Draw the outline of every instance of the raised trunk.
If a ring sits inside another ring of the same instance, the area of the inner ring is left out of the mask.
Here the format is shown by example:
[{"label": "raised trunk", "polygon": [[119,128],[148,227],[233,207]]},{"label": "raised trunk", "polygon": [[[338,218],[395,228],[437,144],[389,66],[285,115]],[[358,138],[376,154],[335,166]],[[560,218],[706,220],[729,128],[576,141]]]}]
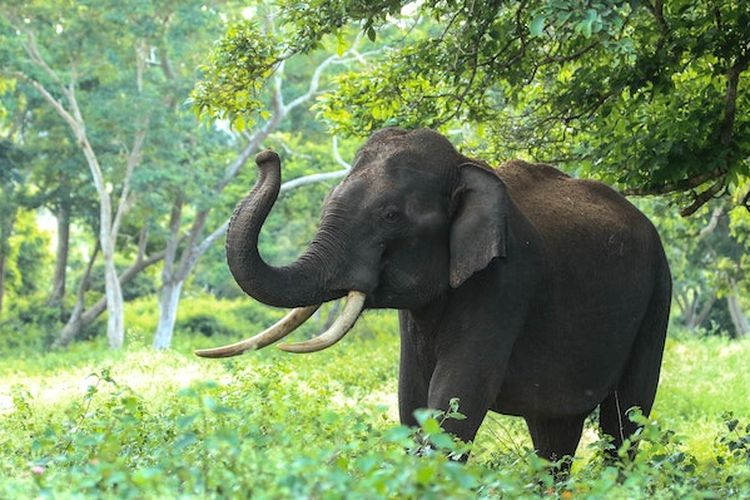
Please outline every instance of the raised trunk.
[{"label": "raised trunk", "polygon": [[176,282],[165,282],[160,293],[159,306],[159,319],[153,342],[154,349],[169,349],[172,339],[181,290],[184,281],[178,281]]},{"label": "raised trunk", "polygon": [[255,156],[259,174],[257,183],[247,197],[240,202],[233,215],[227,233],[226,250],[229,267],[239,286],[249,295],[266,304],[279,307],[298,307],[316,304],[344,296],[348,291],[331,289],[332,275],[337,268],[339,258],[333,250],[337,245],[325,219],[317,235],[304,254],[292,264],[278,268],[270,266],[263,261],[258,250],[258,238],[260,230],[279,194],[280,182],[280,161],[278,155],[269,149]]}]

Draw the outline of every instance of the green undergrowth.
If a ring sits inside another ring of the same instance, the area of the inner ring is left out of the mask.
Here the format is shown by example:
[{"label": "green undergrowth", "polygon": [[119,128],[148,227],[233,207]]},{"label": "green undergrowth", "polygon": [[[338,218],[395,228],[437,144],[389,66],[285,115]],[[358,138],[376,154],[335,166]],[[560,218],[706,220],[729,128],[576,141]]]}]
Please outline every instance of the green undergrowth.
[{"label": "green undergrowth", "polygon": [[593,418],[588,422],[569,480],[553,483],[548,464],[534,456],[522,420],[492,414],[483,424],[467,465],[452,460],[467,450],[439,429],[445,418],[461,418],[460,403],[447,414],[419,412],[420,430],[398,426],[396,395],[398,346],[393,313],[370,313],[339,345],[307,357],[287,354],[272,348],[224,361],[194,358],[191,349],[238,339],[234,334],[192,335],[182,331],[174,351],[154,352],[136,330],[130,330],[126,350],[113,354],[104,349],[101,340],[76,344],[68,351],[33,357],[4,358],[0,372],[0,498],[73,497],[136,498],[210,497],[259,498],[647,498],[717,498],[750,496],[750,409],[748,364],[750,341],[677,337],[668,341],[658,400],[649,421],[635,412],[630,415],[644,424],[637,459],[610,463],[602,459],[607,443],[598,436]]}]

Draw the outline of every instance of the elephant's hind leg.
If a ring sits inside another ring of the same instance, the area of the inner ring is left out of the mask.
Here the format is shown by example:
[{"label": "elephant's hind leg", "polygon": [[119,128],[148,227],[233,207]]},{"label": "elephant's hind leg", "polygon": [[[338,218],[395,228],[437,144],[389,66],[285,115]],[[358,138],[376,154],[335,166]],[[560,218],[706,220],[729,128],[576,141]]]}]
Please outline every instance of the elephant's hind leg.
[{"label": "elephant's hind leg", "polygon": [[[637,430],[638,426],[630,420],[627,414],[628,409],[636,406],[640,408],[644,415],[649,416],[654,401],[658,383],[670,307],[671,283],[667,269],[666,276],[662,276],[654,291],[649,307],[641,324],[628,361],[618,384],[613,391],[600,405],[600,414],[599,418],[601,430],[613,438],[614,449],[611,454],[613,458],[623,442]],[[632,458],[636,450],[634,446],[629,452]]]},{"label": "elephant's hind leg", "polygon": [[[584,422],[586,415],[557,418],[525,417],[536,453],[541,457],[554,462],[559,460],[566,456],[573,457],[581,437]],[[560,468],[554,471],[556,477],[564,477],[569,471],[571,463],[568,459],[561,464]]]}]

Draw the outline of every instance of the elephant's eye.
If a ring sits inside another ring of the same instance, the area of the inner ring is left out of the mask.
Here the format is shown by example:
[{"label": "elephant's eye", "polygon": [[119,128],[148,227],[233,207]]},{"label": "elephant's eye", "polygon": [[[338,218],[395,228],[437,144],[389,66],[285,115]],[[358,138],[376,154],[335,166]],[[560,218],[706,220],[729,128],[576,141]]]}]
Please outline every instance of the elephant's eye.
[{"label": "elephant's eye", "polygon": [[385,211],[383,215],[383,219],[388,222],[394,222],[398,220],[400,215],[398,211],[395,209],[389,209]]}]

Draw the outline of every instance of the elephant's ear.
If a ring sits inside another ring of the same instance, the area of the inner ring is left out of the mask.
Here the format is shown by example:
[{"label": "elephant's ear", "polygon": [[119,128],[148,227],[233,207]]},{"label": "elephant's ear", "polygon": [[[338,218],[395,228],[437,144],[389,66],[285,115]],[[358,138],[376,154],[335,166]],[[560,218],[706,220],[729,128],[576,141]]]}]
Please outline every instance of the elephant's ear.
[{"label": "elephant's ear", "polygon": [[452,223],[450,233],[450,285],[454,288],[459,286],[475,273],[483,269],[495,258],[507,256],[507,231],[508,197],[504,182],[492,171],[473,163],[464,163],[458,166],[459,173],[457,183],[452,196]]}]

